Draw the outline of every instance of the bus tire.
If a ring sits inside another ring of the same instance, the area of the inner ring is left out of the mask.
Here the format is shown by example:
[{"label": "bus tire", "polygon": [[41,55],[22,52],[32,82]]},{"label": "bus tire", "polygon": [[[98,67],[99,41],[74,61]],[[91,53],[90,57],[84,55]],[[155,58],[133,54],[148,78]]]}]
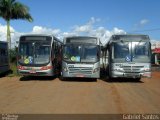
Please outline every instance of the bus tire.
[{"label": "bus tire", "polygon": [[142,79],[140,78],[135,78],[135,81],[140,81]]}]

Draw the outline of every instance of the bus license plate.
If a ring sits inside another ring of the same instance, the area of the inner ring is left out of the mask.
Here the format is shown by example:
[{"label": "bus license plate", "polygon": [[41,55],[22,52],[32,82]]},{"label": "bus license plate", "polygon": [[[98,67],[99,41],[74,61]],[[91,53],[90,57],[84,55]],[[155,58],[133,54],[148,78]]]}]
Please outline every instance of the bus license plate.
[{"label": "bus license plate", "polygon": [[76,77],[84,77],[84,75],[76,75]]},{"label": "bus license plate", "polygon": [[31,71],[29,72],[33,74],[37,72],[35,70],[31,70]]},{"label": "bus license plate", "polygon": [[140,76],[138,74],[132,73],[126,73],[125,76],[130,77]]}]

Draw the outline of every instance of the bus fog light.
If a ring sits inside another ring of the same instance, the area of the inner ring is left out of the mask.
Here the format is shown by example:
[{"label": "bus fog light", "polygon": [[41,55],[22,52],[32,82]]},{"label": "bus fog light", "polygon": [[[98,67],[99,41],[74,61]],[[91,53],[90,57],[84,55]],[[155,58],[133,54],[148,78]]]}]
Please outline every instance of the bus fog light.
[{"label": "bus fog light", "polygon": [[150,69],[148,68],[144,68],[144,71],[150,71]]}]

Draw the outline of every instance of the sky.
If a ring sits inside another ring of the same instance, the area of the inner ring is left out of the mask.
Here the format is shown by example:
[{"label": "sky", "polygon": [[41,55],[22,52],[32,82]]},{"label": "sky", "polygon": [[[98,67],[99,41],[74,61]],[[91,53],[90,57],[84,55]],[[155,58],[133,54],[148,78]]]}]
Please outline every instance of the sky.
[{"label": "sky", "polygon": [[[30,8],[30,13],[35,21],[31,23],[27,21],[19,20],[11,20],[11,34],[13,41],[17,41],[20,35],[34,33],[44,33],[53,34],[59,38],[62,39],[67,36],[76,35],[84,35],[95,36],[100,37],[102,43],[105,44],[108,40],[111,35],[116,34],[145,34],[149,35],[151,40],[160,41],[160,0],[16,0],[26,5]],[[0,17],[0,39],[4,41],[6,40],[6,22]]]}]

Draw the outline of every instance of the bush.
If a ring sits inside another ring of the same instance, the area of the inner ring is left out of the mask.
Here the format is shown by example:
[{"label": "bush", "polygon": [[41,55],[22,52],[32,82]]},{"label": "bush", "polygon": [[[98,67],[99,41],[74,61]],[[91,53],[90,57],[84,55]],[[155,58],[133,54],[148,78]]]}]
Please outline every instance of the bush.
[{"label": "bush", "polygon": [[13,76],[17,76],[18,75],[17,70],[17,48],[16,48],[9,50],[9,56],[10,60],[9,58],[10,62],[9,60],[11,72],[8,74],[8,76],[13,77]]},{"label": "bush", "polygon": [[16,48],[9,50],[10,63],[16,63],[17,57],[17,48]]}]

